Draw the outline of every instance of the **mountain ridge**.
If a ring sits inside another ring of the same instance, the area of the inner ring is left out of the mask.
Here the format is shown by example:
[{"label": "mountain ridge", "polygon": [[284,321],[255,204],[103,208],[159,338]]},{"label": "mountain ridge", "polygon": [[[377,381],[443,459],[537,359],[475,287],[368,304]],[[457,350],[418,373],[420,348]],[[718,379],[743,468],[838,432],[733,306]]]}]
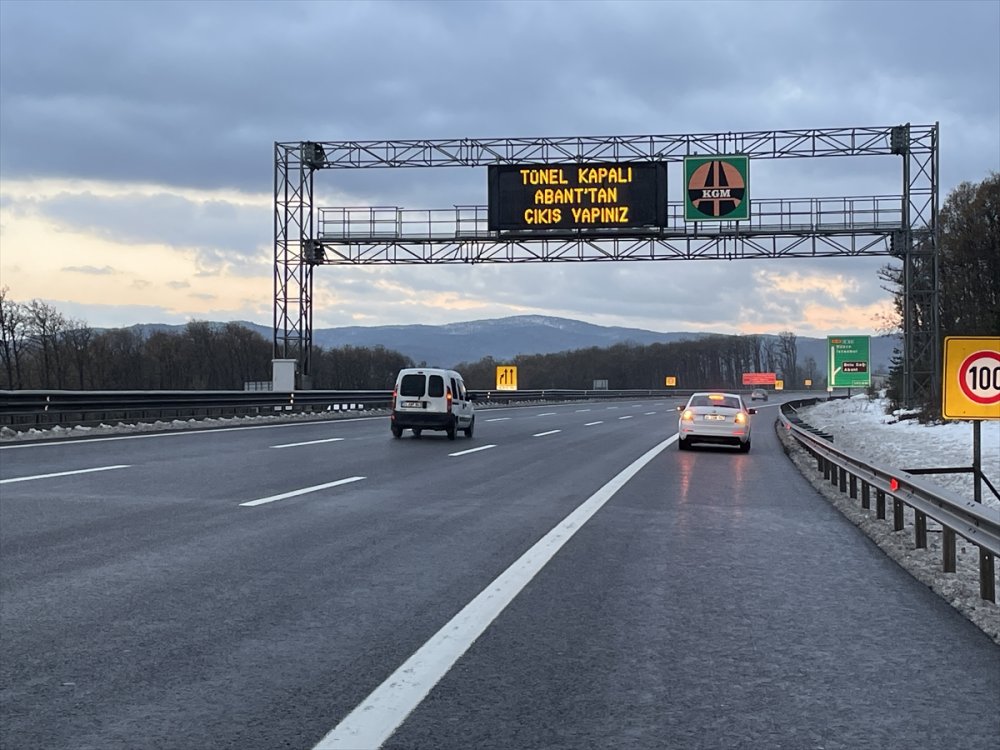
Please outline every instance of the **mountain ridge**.
[{"label": "mountain ridge", "polygon": [[[489,356],[498,361],[510,360],[519,355],[546,354],[594,347],[605,348],[622,343],[645,345],[700,339],[726,334],[703,332],[658,332],[645,329],[599,325],[555,316],[523,315],[440,324],[410,324],[375,326],[349,326],[313,329],[313,341],[316,346],[331,348],[345,346],[370,347],[380,346],[400,352],[418,364],[447,367],[476,362]],[[899,344],[899,335],[871,336],[871,365],[873,371],[887,371],[894,350]],[[799,363],[811,356],[821,369],[826,365],[826,339],[796,335]],[[185,325],[155,324],[138,324],[128,327],[146,336],[155,331],[182,331]],[[232,321],[271,339],[272,328],[248,321]],[[775,334],[743,334],[762,336],[765,340],[778,339]],[[227,323],[209,322],[212,327],[223,327]]]}]

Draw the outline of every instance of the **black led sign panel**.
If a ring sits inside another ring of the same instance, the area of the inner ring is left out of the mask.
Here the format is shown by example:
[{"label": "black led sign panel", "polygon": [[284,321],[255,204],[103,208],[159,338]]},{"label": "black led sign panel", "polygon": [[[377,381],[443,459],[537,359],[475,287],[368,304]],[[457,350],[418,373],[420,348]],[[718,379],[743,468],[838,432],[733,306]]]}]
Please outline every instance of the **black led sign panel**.
[{"label": "black led sign panel", "polygon": [[604,230],[664,226],[666,214],[666,164],[651,162],[618,163],[495,165],[489,167],[489,230],[550,233],[554,230]]}]

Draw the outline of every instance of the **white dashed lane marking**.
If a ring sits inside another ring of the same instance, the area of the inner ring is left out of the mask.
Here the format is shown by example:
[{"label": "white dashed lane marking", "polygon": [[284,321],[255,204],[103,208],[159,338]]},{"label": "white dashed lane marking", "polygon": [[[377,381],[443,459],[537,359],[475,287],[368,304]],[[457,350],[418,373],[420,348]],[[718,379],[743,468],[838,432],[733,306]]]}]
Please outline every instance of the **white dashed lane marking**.
[{"label": "white dashed lane marking", "polygon": [[363,480],[367,477],[355,476],[319,485],[304,488],[239,504],[242,507],[253,507],[285,499],[315,492],[330,488]]},{"label": "white dashed lane marking", "polygon": [[343,441],[345,438],[329,438],[327,439],[323,439],[310,441],[285,444],[270,446],[273,448],[284,448],[304,446],[325,443]]},{"label": "white dashed lane marking", "polygon": [[448,455],[453,457],[457,456],[461,456],[486,450],[497,447],[495,444],[488,444],[482,446],[448,454]]},{"label": "white dashed lane marking", "polygon": [[11,478],[0,480],[0,484],[4,484],[28,481],[66,476],[100,472],[119,469],[130,468],[130,465],[112,465],[108,466],[85,469],[51,473],[45,474]]}]

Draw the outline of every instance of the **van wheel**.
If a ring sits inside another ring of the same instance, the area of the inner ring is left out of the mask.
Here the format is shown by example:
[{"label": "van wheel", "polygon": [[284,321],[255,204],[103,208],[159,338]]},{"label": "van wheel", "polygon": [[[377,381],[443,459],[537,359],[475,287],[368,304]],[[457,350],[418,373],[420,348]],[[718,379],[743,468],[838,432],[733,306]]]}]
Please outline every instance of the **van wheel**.
[{"label": "van wheel", "polygon": [[399,427],[395,425],[391,425],[391,430],[393,437],[397,439],[401,437],[403,430]]},{"label": "van wheel", "polygon": [[474,430],[475,417],[473,417],[468,427],[463,430],[466,437],[468,438],[472,438]]},{"label": "van wheel", "polygon": [[456,422],[453,420],[446,429],[448,439],[453,441],[456,437]]},{"label": "van wheel", "polygon": [[421,436],[422,428],[413,428],[413,434],[415,438],[420,438]]}]

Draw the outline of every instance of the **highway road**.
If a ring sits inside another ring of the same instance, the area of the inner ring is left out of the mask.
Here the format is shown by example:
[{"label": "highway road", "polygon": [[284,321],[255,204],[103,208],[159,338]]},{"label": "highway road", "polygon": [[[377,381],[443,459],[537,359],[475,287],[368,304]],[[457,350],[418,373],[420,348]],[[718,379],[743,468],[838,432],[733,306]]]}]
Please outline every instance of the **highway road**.
[{"label": "highway road", "polygon": [[676,450],[676,399],[656,401],[551,405],[478,411],[475,437],[448,441],[442,432],[392,439],[387,417],[1,446],[0,459],[0,748],[14,750],[362,748],[427,749],[736,748],[996,748],[1000,740],[1000,648],[893,562],[814,491],[786,458],[773,431],[776,403],[759,408],[749,455],[727,448]]}]

